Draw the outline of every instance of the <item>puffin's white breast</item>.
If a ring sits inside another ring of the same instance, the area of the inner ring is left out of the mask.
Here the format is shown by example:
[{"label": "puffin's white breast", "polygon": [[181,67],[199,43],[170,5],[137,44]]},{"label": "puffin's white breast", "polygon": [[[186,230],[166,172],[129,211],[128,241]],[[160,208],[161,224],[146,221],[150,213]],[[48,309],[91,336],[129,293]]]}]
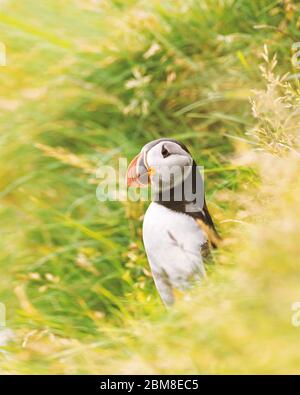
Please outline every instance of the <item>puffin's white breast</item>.
[{"label": "puffin's white breast", "polygon": [[197,273],[202,275],[205,273],[201,255],[201,245],[206,242],[206,238],[201,229],[193,218],[184,213],[176,212],[152,201],[145,215],[143,226],[143,238],[146,251],[151,268],[154,274],[166,274],[173,286],[181,288],[187,284],[191,276]]}]

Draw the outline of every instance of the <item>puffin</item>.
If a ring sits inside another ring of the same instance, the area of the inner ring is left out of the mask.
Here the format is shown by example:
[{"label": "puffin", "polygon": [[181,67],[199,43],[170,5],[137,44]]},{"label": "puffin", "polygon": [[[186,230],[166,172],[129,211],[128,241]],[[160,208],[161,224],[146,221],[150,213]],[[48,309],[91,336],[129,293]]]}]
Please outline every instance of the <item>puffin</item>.
[{"label": "puffin", "polygon": [[157,290],[164,304],[168,307],[174,304],[175,300],[176,290],[183,294],[196,283],[201,282],[206,276],[205,263],[210,257],[212,248],[217,248],[221,240],[207,207],[204,191],[204,182],[200,171],[186,146],[182,143],[172,138],[161,138],[150,142],[143,147],[140,152],[129,164],[126,175],[127,187],[150,187],[152,200],[144,216],[143,223],[143,242]]}]

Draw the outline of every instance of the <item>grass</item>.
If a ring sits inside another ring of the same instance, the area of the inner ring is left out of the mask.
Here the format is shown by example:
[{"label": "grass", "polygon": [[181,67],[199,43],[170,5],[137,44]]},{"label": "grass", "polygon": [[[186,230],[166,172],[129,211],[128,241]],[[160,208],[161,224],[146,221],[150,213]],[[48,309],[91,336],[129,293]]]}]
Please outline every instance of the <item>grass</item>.
[{"label": "grass", "polygon": [[[0,242],[0,301],[6,304],[8,325],[15,333],[15,340],[6,346],[9,356],[2,361],[1,373],[225,373],[240,372],[299,373],[299,329],[291,325],[291,304],[300,298],[298,285],[299,183],[298,179],[299,81],[276,78],[297,71],[290,61],[293,43],[299,41],[299,5],[292,1],[243,0],[167,1],[66,1],[48,0],[40,3],[27,2],[7,1],[0,5],[1,40],[7,47],[7,67],[1,67],[0,217],[3,224]],[[119,157],[132,158],[147,141],[163,136],[175,137],[186,143],[199,164],[205,166],[207,201],[226,243],[215,253],[215,262],[206,285],[195,291],[189,303],[181,301],[170,312],[164,309],[155,290],[141,240],[141,217],[146,207],[144,203],[96,201],[96,170],[101,164],[117,166]],[[278,62],[271,61],[276,53]]]}]

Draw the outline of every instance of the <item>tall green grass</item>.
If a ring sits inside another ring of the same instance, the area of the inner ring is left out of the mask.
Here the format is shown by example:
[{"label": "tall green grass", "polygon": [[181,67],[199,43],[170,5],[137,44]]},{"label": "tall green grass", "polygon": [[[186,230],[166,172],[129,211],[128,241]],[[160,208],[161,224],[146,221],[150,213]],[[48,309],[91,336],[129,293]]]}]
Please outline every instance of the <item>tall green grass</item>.
[{"label": "tall green grass", "polygon": [[[7,47],[7,66],[0,69],[1,88],[0,103],[1,120],[0,214],[3,225],[0,243],[0,301],[7,305],[8,324],[16,333],[15,341],[6,346],[11,355],[2,365],[3,372],[33,373],[170,372],[296,371],[299,364],[295,346],[299,332],[290,323],[290,305],[297,297],[297,225],[291,212],[297,213],[297,160],[289,158],[289,150],[273,150],[277,142],[288,143],[296,151],[299,99],[296,79],[291,87],[277,85],[276,76],[295,71],[290,63],[292,43],[299,41],[299,6],[293,1],[211,1],[104,1],[99,3],[78,0],[66,3],[54,0],[38,3],[28,0],[26,2],[8,1],[0,5],[1,40]],[[96,168],[107,164],[117,166],[119,157],[132,158],[147,141],[163,136],[175,137],[186,143],[199,164],[205,166],[205,181],[208,204],[225,240],[224,246],[217,252],[208,283],[196,292],[190,303],[180,303],[172,311],[165,311],[155,290],[141,241],[141,218],[147,204],[126,202],[99,202],[96,198]],[[264,44],[269,47],[270,57],[276,52],[278,60],[273,80],[265,80],[259,67]],[[255,157],[257,148],[271,152],[275,158]],[[286,180],[285,192],[281,195],[274,178]],[[290,219],[285,228],[277,217]],[[284,110],[291,119],[291,124],[284,123]],[[289,169],[289,178],[276,167]],[[290,101],[294,110],[282,108]],[[269,177],[268,166],[274,169],[274,175]]]}]

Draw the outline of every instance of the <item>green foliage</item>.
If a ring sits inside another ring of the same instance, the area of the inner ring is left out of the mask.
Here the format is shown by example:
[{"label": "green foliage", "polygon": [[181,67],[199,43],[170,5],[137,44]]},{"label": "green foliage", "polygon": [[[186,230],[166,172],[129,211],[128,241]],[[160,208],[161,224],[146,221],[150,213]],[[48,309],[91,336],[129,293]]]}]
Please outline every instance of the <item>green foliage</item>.
[{"label": "green foliage", "polygon": [[[290,324],[290,303],[297,298],[295,278],[298,270],[292,257],[299,255],[296,238],[299,226],[292,221],[291,210],[298,206],[290,192],[297,179],[285,179],[287,193],[280,197],[276,185],[266,191],[262,180],[271,185],[262,157],[254,157],[259,166],[253,166],[254,148],[261,148],[276,154],[282,142],[296,155],[299,111],[299,89],[295,81],[289,86],[275,78],[264,82],[259,67],[264,43],[278,58],[277,72],[281,75],[293,70],[290,62],[292,42],[299,41],[299,5],[292,1],[242,0],[104,1],[98,2],[79,0],[68,2],[49,0],[37,3],[31,0],[20,2],[11,0],[0,4],[0,36],[7,49],[7,66],[0,69],[0,127],[1,131],[0,160],[0,217],[3,223],[0,244],[0,301],[7,305],[8,324],[16,333],[16,340],[8,346],[13,358],[4,362],[3,371],[40,373],[49,371],[63,373],[138,372],[195,372],[270,371],[297,371],[298,356],[294,353],[298,332]],[[199,165],[204,165],[208,205],[226,241],[216,255],[209,282],[196,292],[190,303],[182,302],[174,310],[165,311],[155,290],[141,241],[141,220],[145,204],[125,202],[99,202],[96,198],[96,167],[107,164],[116,166],[120,157],[132,158],[147,141],[162,136],[174,137],[186,142]],[[278,202],[282,217],[291,220],[278,236],[274,203],[265,213],[263,209],[268,201]],[[296,174],[297,160],[289,158],[280,163]],[[283,122],[284,111],[291,115],[287,124]],[[275,159],[268,159],[269,167],[276,168]],[[268,238],[261,221],[271,229]],[[290,242],[278,244],[288,233]]]}]

